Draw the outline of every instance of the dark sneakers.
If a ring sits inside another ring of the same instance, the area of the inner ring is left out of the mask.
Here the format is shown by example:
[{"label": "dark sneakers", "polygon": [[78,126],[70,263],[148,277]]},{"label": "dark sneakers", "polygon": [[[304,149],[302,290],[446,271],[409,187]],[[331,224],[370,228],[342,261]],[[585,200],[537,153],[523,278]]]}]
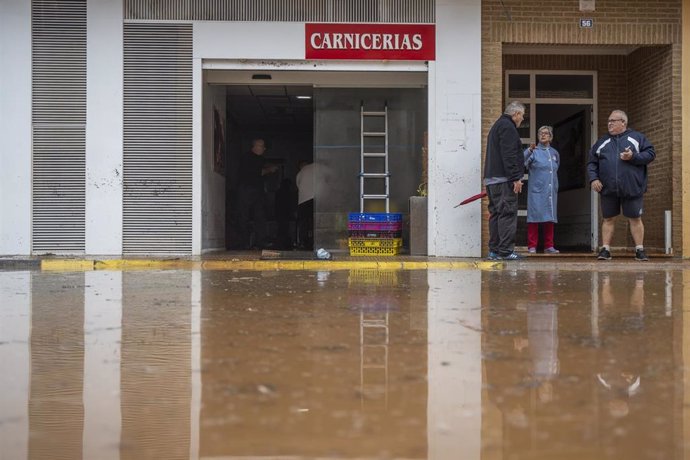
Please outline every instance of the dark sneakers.
[{"label": "dark sneakers", "polygon": [[600,260],[609,260],[612,258],[609,250],[605,248],[602,248],[598,254],[597,259]]},{"label": "dark sneakers", "polygon": [[503,256],[502,256],[495,252],[491,251],[490,251],[487,258],[489,260],[495,261],[504,260],[508,261],[515,260],[524,260],[524,257],[517,253],[513,252],[507,255]]},{"label": "dark sneakers", "polygon": [[645,249],[636,249],[635,256],[635,260],[638,261],[647,261],[649,260],[644,250]]},{"label": "dark sneakers", "polygon": [[[649,260],[644,250],[645,249],[636,249],[634,259],[637,261],[647,261]],[[597,258],[599,260],[609,260],[612,258],[609,250],[602,248],[599,252]]]}]

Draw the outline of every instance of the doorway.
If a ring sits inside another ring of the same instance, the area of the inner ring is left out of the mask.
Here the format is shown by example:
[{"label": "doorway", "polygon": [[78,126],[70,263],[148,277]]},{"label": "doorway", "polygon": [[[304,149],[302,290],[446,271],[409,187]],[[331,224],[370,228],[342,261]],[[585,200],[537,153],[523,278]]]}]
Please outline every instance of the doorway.
[{"label": "doorway", "polygon": [[[593,126],[596,126],[596,72],[560,71],[507,71],[506,76],[506,102],[519,99],[526,107],[525,119],[519,130],[524,148],[535,142],[537,130],[542,126],[552,126],[554,133],[552,145],[560,154],[558,206],[557,212],[558,222],[555,228],[555,241],[558,248],[566,252],[590,252],[597,244],[596,240],[597,216],[592,205],[592,197],[587,178],[587,161],[589,149],[594,141]],[[527,192],[519,195],[519,215],[517,241],[526,241]],[[530,180],[526,173],[526,184]]]},{"label": "doorway", "polygon": [[[414,66],[406,65],[403,70],[374,71],[378,64],[372,64],[372,70],[351,71],[251,69],[220,69],[217,63],[208,63],[204,73],[204,150],[202,169],[201,212],[202,222],[202,251],[237,250],[251,245],[255,240],[241,238],[238,231],[239,158],[250,151],[253,139],[262,138],[266,144],[265,159],[277,166],[275,173],[264,177],[266,228],[267,241],[277,249],[300,248],[296,219],[292,217],[288,220],[287,243],[280,238],[280,188],[287,178],[291,183],[292,193],[300,162],[313,162],[314,176],[322,182],[315,183],[312,231],[314,246],[332,250],[348,250],[348,213],[359,211],[360,109],[362,101],[377,107],[389,103],[391,124],[391,175],[391,212],[400,212],[407,218],[409,197],[415,194],[421,176],[423,134],[427,127],[427,67],[424,63]],[[222,139],[223,161],[216,162],[216,139]],[[216,118],[223,134],[216,137]],[[250,217],[249,229],[255,224]],[[222,63],[241,67],[238,63]]]},{"label": "doorway", "polygon": [[[300,165],[313,162],[313,87],[304,85],[228,85],[226,91],[226,101],[229,139],[227,152],[228,174],[226,186],[226,249],[245,249],[262,246],[283,250],[289,250],[299,247],[310,250],[299,238],[297,213],[298,205],[298,192],[296,180]],[[253,142],[262,139],[266,148],[263,158],[265,163],[271,166],[262,177],[263,186],[260,201],[249,204],[243,202],[246,196],[242,190],[246,183],[242,166],[244,157],[250,154]],[[257,234],[266,234],[261,242],[257,240]],[[262,224],[265,228],[259,233],[257,226]]]}]

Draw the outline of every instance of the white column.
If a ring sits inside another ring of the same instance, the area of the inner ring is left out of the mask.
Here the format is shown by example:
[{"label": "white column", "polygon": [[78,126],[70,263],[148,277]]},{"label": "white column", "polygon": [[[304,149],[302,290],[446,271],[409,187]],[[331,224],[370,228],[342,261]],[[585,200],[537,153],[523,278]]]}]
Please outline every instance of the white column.
[{"label": "white column", "polygon": [[427,420],[428,458],[438,460],[454,460],[461,451],[463,460],[479,460],[481,451],[481,388],[482,382],[481,359],[481,271],[428,271],[428,397]]},{"label": "white column", "polygon": [[[193,107],[192,111],[193,121],[192,144],[193,153],[192,170],[193,177],[192,184],[192,255],[200,255],[202,248],[202,235],[201,231],[202,221],[202,164],[203,142],[203,118],[202,114],[203,106],[203,80],[202,59],[198,58],[193,58]],[[198,27],[194,27],[195,35]]]},{"label": "white column", "polygon": [[24,0],[1,0],[0,5],[0,255],[29,255],[31,251],[31,59],[31,2]]},{"label": "white column", "polygon": [[29,272],[0,272],[0,297],[3,301],[0,313],[0,373],[0,413],[4,421],[0,425],[0,458],[17,459],[28,458],[29,421],[28,410],[30,387],[31,362],[30,351],[31,323],[31,281]]},{"label": "white column", "polygon": [[84,408],[83,457],[87,459],[118,460],[121,428],[120,368],[121,362],[122,310],[122,272],[93,271],[85,273],[84,314],[84,377],[83,400]]},{"label": "white column", "polygon": [[481,191],[481,0],[436,0],[436,62],[429,68],[429,220],[428,246],[430,255],[443,256],[477,257],[481,256],[481,211],[479,202],[457,208],[453,207],[463,199]]},{"label": "white column", "polygon": [[117,255],[122,253],[123,190],[122,178],[123,158],[123,39],[122,0],[87,0],[87,109],[86,142],[86,254]]}]

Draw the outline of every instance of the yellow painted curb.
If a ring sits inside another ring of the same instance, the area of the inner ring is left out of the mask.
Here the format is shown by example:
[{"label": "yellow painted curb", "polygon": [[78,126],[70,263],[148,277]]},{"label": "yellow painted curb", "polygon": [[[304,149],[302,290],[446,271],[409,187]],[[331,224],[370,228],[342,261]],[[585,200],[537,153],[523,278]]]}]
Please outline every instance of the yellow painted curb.
[{"label": "yellow painted curb", "polygon": [[380,261],[378,262],[378,266],[377,268],[381,270],[401,270],[402,268],[402,263],[400,262],[384,261]]},{"label": "yellow painted curb", "polygon": [[379,262],[375,261],[342,261],[343,268],[348,269],[379,269]]},{"label": "yellow painted curb", "polygon": [[254,270],[254,261],[240,260],[213,260],[211,261],[206,261],[202,262],[201,267],[202,269],[213,270]]},{"label": "yellow painted curb", "polygon": [[406,270],[424,270],[429,268],[429,264],[427,262],[413,261],[403,261],[402,264],[402,268]]},{"label": "yellow painted curb", "polygon": [[41,269],[47,271],[125,270],[166,269],[205,270],[260,270],[264,271],[277,270],[320,270],[325,271],[348,270],[383,270],[387,271],[404,270],[451,269],[471,269],[490,270],[501,269],[506,265],[502,262],[488,261],[402,261],[358,260],[339,261],[325,260],[209,260],[205,261],[178,259],[171,260],[137,259],[86,260],[70,259],[47,259],[41,261]]},{"label": "yellow painted curb", "polygon": [[311,260],[307,261],[303,261],[303,269],[306,270],[324,270],[324,269],[328,270],[327,265],[327,261],[320,261]]},{"label": "yellow painted curb", "polygon": [[136,259],[113,259],[109,260],[99,260],[93,261],[93,268],[97,270],[119,270],[126,269],[130,270],[143,269],[187,269],[191,270],[201,268],[201,262],[180,259],[168,260]]},{"label": "yellow painted curb", "polygon": [[59,259],[49,259],[45,260],[41,260],[41,270],[48,271],[75,271],[94,270],[94,261],[90,260]]},{"label": "yellow painted curb", "polygon": [[452,269],[453,267],[453,262],[449,261],[431,261],[427,263],[428,270],[429,269]]},{"label": "yellow painted curb", "polygon": [[483,261],[479,262],[476,262],[476,267],[482,270],[492,270],[501,269],[505,267],[505,263],[504,262],[496,261]]},{"label": "yellow painted curb", "polygon": [[303,270],[304,268],[304,261],[280,261],[278,264],[278,269],[283,270]]}]

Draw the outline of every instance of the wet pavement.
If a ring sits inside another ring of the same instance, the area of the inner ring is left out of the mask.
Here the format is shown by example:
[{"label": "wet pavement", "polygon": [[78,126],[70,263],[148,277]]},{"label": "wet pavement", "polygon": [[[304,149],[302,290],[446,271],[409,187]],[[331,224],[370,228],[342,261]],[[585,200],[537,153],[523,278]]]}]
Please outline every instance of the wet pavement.
[{"label": "wet pavement", "polygon": [[165,270],[64,272],[0,271],[0,459],[428,459],[684,459],[689,457],[690,380],[683,372],[690,363],[690,318],[684,311],[688,271],[679,265],[666,270],[644,264],[575,266],[561,265],[509,265],[504,270],[379,270],[289,271]]}]

